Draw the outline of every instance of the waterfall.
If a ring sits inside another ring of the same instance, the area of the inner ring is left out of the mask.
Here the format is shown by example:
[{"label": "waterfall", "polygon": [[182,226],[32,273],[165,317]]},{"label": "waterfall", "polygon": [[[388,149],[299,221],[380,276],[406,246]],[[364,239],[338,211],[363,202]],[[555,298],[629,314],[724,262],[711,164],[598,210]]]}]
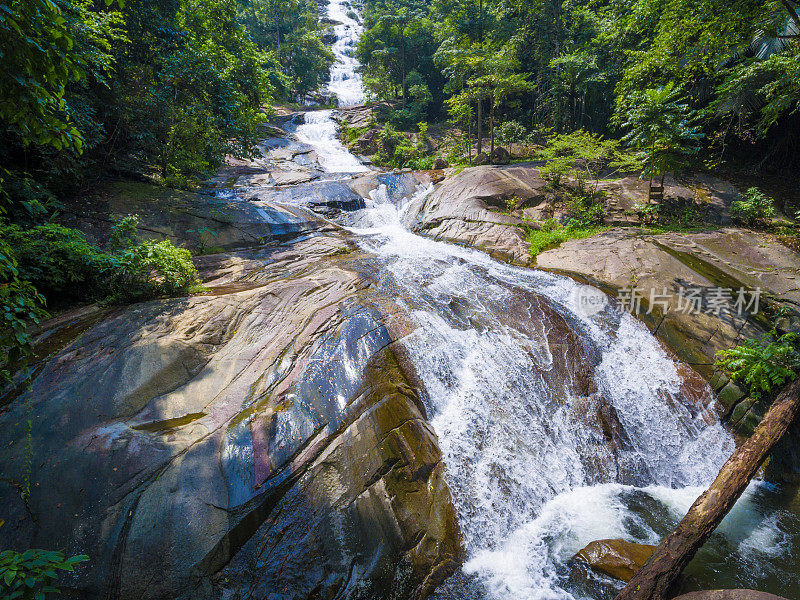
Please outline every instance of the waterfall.
[{"label": "waterfall", "polygon": [[[598,575],[571,577],[570,557],[591,540],[618,536],[655,544],[709,482],[734,448],[734,441],[709,408],[715,399],[709,388],[686,385],[682,368],[640,322],[610,303],[590,316],[579,302],[582,286],[567,277],[506,265],[479,251],[417,236],[403,222],[409,205],[423,201],[432,188],[419,189],[411,199],[391,192],[393,175],[385,174],[363,210],[342,215],[340,221],[375,258],[378,293],[390,298],[407,322],[408,334],[400,340],[421,382],[428,415],[439,439],[467,553],[465,566],[435,593],[442,599],[544,600],[611,597],[618,583]],[[363,94],[352,49],[360,28],[339,0],[330,2],[327,14],[339,22],[330,87],[343,106],[363,101]],[[330,111],[309,112],[296,134],[315,148],[323,166],[333,173],[349,173],[365,169],[337,140]],[[759,540],[779,540],[775,522],[764,522],[738,538],[732,534],[729,539],[749,555],[766,552]],[[748,503],[760,493],[751,488],[732,514],[755,510]]]},{"label": "waterfall", "polygon": [[[384,271],[381,279],[414,320],[415,329],[402,341],[425,388],[429,416],[440,441],[468,555],[465,572],[477,578],[491,596],[505,600],[574,598],[563,586],[566,561],[587,542],[604,537],[626,537],[636,528],[642,541],[656,541],[659,537],[629,508],[625,497],[639,491],[665,502],[671,491],[670,502],[692,501],[712,478],[734,447],[732,437],[705,409],[714,399],[709,389],[700,398],[687,392],[677,366],[643,324],[609,304],[598,315],[583,315],[576,292],[583,288],[569,278],[500,263],[482,252],[417,236],[402,224],[408,199],[393,203],[383,185],[363,212],[350,217],[350,230],[360,238],[363,247],[381,259]],[[611,443],[603,434],[602,411],[619,419],[620,439]],[[412,203],[431,191],[424,189]]]},{"label": "waterfall", "polygon": [[327,9],[327,14],[330,19],[340,24],[334,26],[334,32],[336,40],[332,47],[336,61],[331,69],[328,89],[337,97],[339,106],[352,106],[364,102],[364,95],[361,76],[357,71],[359,64],[353,55],[360,35],[363,29],[358,19],[353,19],[354,11],[345,7],[351,3],[342,0],[330,0]]},{"label": "waterfall", "polygon": [[351,154],[337,138],[337,125],[333,119],[331,110],[319,110],[304,113],[304,122],[296,128],[295,133],[300,141],[309,144],[314,148],[320,164],[327,171],[333,173],[356,173],[370,170]]}]

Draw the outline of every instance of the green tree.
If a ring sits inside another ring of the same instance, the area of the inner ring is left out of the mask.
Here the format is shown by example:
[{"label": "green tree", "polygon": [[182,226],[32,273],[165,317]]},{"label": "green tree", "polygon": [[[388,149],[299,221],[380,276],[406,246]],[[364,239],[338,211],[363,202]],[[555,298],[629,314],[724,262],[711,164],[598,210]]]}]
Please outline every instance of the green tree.
[{"label": "green tree", "polygon": [[309,93],[322,85],[334,60],[333,54],[322,41],[322,30],[319,23],[317,4],[308,0],[239,0],[239,19],[259,49],[269,53],[278,67],[279,73],[272,73],[272,84],[282,97],[299,101]]},{"label": "green tree", "polygon": [[[629,131],[622,139],[638,151],[643,166],[642,177],[646,177],[650,180],[648,198],[652,200],[655,192],[663,194],[664,178],[667,172],[678,170],[686,166],[689,158],[700,149],[699,143],[703,136],[699,128],[693,124],[693,116],[688,104],[680,101],[680,91],[671,83],[657,89],[648,89],[621,100],[617,110],[617,117],[622,127]],[[659,178],[659,186],[654,186],[655,178]]]},{"label": "green tree", "polygon": [[80,152],[83,144],[83,134],[74,126],[66,98],[67,86],[86,77],[89,72],[108,72],[113,64],[109,52],[109,41],[118,37],[113,27],[114,21],[93,16],[89,1],[40,0],[0,3],[0,57],[2,61],[0,72],[0,120],[13,127],[24,145],[35,144],[48,145],[58,149],[73,148]]},{"label": "green tree", "polygon": [[618,166],[626,159],[625,155],[620,153],[618,140],[606,139],[599,135],[579,130],[568,134],[553,134],[548,138],[546,147],[539,152],[539,157],[545,161],[545,165],[540,169],[541,175],[556,185],[563,185],[563,177],[568,177],[580,193],[586,192],[586,183],[592,181],[592,186],[588,193],[592,198],[596,193],[602,168],[606,166]]},{"label": "green tree", "polygon": [[497,128],[497,136],[498,140],[501,144],[505,144],[509,146],[509,150],[513,155],[514,144],[522,141],[526,137],[527,132],[524,126],[520,122],[513,120],[502,122]]}]

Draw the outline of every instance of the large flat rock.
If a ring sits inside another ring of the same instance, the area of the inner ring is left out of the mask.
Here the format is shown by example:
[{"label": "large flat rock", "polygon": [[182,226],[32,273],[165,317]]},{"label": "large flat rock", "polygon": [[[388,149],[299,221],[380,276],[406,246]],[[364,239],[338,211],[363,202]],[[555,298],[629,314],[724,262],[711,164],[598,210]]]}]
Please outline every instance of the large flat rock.
[{"label": "large flat rock", "polygon": [[[616,295],[637,288],[642,296],[642,307],[638,314],[658,336],[662,338],[680,358],[710,377],[716,352],[761,334],[759,315],[740,314],[735,304],[739,288],[746,290],[748,301],[753,290],[760,289],[763,298],[758,309],[764,309],[767,299],[800,309],[800,288],[796,283],[800,274],[800,255],[766,235],[730,228],[704,233],[651,235],[632,229],[613,229],[588,238],[566,241],[557,248],[541,253],[537,258],[537,267],[564,273],[599,286]],[[718,312],[704,303],[701,311],[679,310],[679,292],[699,287],[707,300],[718,288],[734,291]]]},{"label": "large flat rock", "polygon": [[[715,369],[716,352],[730,348],[748,339],[758,339],[771,327],[762,310],[768,305],[780,305],[790,310],[791,316],[781,321],[784,328],[800,328],[800,255],[768,235],[739,229],[727,228],[703,233],[650,235],[635,229],[613,229],[588,238],[567,241],[556,248],[542,253],[536,258],[538,267],[569,275],[601,288],[627,303],[634,289],[641,298],[641,307],[635,312],[678,358],[691,365],[713,385],[727,409],[729,422],[742,433],[749,433],[760,420],[767,405],[747,397],[744,390]],[[698,289],[703,299],[699,310],[690,307],[680,293],[689,294]],[[721,288],[731,295],[717,302],[712,300]],[[759,306],[748,306],[754,294],[759,297]],[[740,289],[746,303],[737,307]]]},{"label": "large flat rock", "polygon": [[291,589],[294,597],[358,597],[365,588],[373,598],[419,597],[449,573],[460,551],[457,527],[435,434],[426,422],[423,406],[395,360],[384,314],[369,302],[356,253],[341,254],[346,244],[341,234],[317,234],[291,244],[203,257],[198,266],[211,291],[207,295],[150,302],[100,313],[55,320],[42,337],[43,350],[31,388],[0,410],[0,513],[4,548],[60,548],[89,555],[91,561],[65,582],[84,597],[146,600],[168,598],[271,597]]},{"label": "large flat rock", "polygon": [[[732,424],[746,434],[757,424],[766,406],[746,397],[745,391],[715,370],[716,353],[764,334],[770,325],[763,313],[764,305],[788,307],[793,315],[781,321],[782,328],[800,328],[800,254],[783,245],[775,236],[729,227],[694,233],[647,234],[636,228],[615,228],[581,240],[571,240],[530,260],[524,232],[525,221],[566,220],[564,204],[539,174],[534,164],[503,167],[491,166],[468,168],[442,182],[428,197],[418,199],[408,210],[407,223],[418,232],[440,239],[478,247],[502,259],[558,272],[598,287],[622,300],[635,289],[640,299],[637,314],[679,359],[690,365],[718,390]],[[735,185],[707,175],[697,175],[678,181],[668,178],[666,189],[671,202],[689,206],[711,224],[729,223],[728,208],[740,195]],[[608,223],[636,224],[639,218],[631,210],[635,203],[646,200],[647,183],[632,177],[601,181]],[[700,310],[687,309],[685,298],[678,298],[682,290],[687,295],[696,289],[703,298]],[[754,293],[761,295],[758,312],[746,306]],[[714,307],[709,299],[721,288],[724,296]],[[736,303],[741,289],[746,303],[741,311]],[[513,211],[508,208],[509,199],[515,199]]]},{"label": "large flat rock", "polygon": [[434,192],[411,208],[408,213],[408,225],[418,232],[441,240],[471,245],[510,261],[524,265],[531,263],[521,218],[502,212],[506,207],[506,201],[516,197],[522,204],[535,205],[544,201],[547,195],[545,182],[538,176],[538,170],[530,167],[502,167],[483,166],[468,168],[441,183]]},{"label": "large flat rock", "polygon": [[144,237],[172,240],[176,244],[199,250],[211,247],[233,249],[286,240],[324,227],[324,221],[305,208],[267,201],[257,205],[233,196],[212,197],[207,195],[161,187],[133,181],[120,181],[112,184],[68,206],[65,223],[86,232],[90,239],[102,244],[108,240],[113,223],[130,214],[139,216],[139,233]]}]

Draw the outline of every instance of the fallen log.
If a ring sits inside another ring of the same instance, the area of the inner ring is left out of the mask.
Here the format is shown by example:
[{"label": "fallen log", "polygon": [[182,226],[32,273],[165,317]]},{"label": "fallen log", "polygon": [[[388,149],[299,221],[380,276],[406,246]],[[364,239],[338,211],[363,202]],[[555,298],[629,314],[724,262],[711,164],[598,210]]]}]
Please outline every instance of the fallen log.
[{"label": "fallen log", "polygon": [[773,447],[781,438],[792,423],[800,410],[800,378],[786,387],[777,397],[762,420],[748,440],[732,454],[722,467],[717,477],[707,490],[697,499],[674,531],[662,540],[651,556],[620,593],[616,596],[615,600],[666,600],[668,591],[680,574],[739,498]]}]

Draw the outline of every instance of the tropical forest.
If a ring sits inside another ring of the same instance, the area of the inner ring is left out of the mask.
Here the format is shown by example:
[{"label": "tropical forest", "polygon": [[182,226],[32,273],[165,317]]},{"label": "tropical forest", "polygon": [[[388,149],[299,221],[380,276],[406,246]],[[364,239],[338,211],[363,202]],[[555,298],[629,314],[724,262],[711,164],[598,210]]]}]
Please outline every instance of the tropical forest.
[{"label": "tropical forest", "polygon": [[800,1],[792,0],[0,0],[0,600],[800,600]]}]

